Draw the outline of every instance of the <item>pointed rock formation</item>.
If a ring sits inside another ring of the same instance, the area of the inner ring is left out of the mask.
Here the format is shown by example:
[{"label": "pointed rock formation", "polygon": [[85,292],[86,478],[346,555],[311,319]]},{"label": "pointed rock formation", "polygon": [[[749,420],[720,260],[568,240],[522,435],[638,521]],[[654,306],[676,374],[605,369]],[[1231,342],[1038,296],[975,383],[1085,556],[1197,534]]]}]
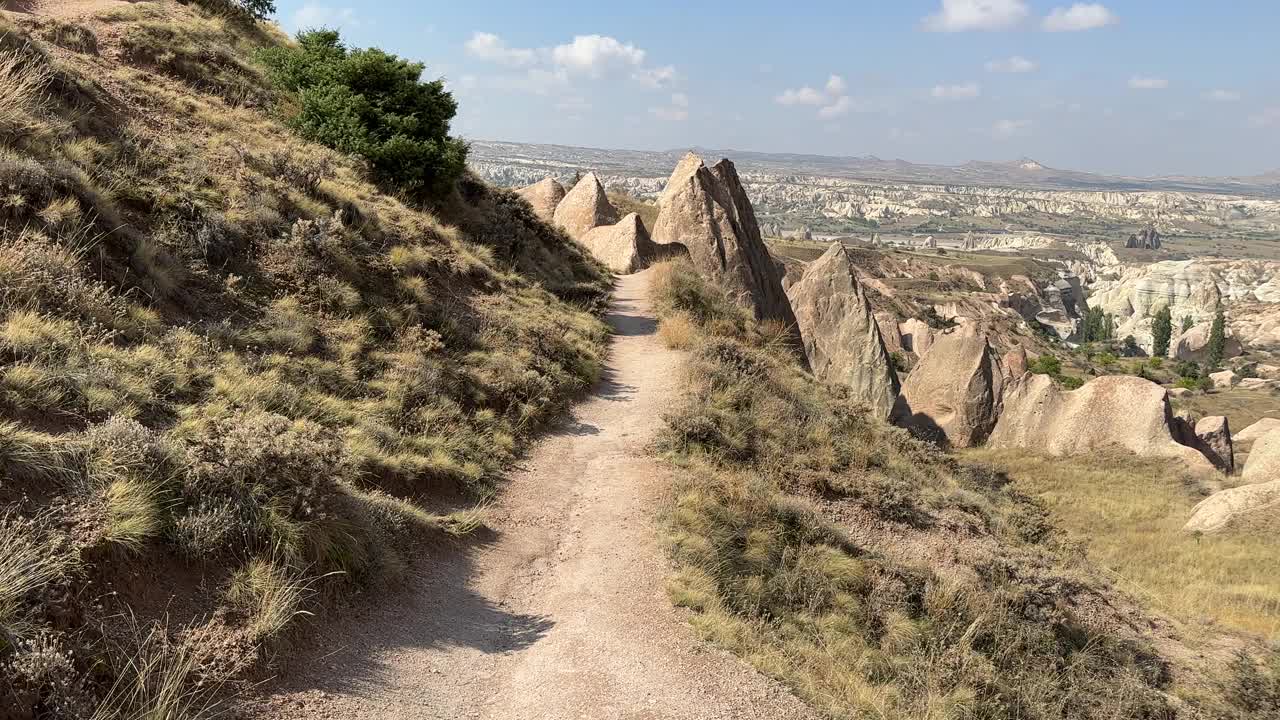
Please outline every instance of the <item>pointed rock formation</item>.
[{"label": "pointed rock formation", "polygon": [[607,198],[606,192],[594,173],[588,173],[568,192],[556,207],[553,218],[555,223],[574,239],[578,239],[594,228],[605,225],[613,225],[619,221],[618,213]]},{"label": "pointed rock formation", "polygon": [[1228,419],[1224,416],[1211,416],[1200,419],[1195,425],[1194,432],[1198,443],[1195,447],[1211,461],[1214,465],[1224,472],[1230,474],[1234,472],[1235,466],[1233,443]]},{"label": "pointed rock formation", "polygon": [[789,288],[788,293],[803,339],[806,356],[815,375],[827,381],[845,384],[852,390],[853,396],[867,403],[878,416],[888,418],[900,386],[865,292],[855,277],[850,257],[842,245],[834,242],[821,257],[809,264],[801,278]]},{"label": "pointed rock formation", "polygon": [[660,210],[652,235],[657,244],[679,244],[687,249],[693,265],[701,274],[722,286],[743,306],[751,309],[757,319],[776,319],[791,327],[795,327],[795,318],[782,287],[781,275],[762,239],[754,211],[732,163],[725,159],[709,170],[700,157],[690,152],[678,164],[659,200]]},{"label": "pointed rock formation", "polygon": [[1036,450],[1055,456],[1086,454],[1107,446],[1118,446],[1141,456],[1178,458],[1194,469],[1212,470],[1213,466],[1201,452],[1175,441],[1172,415],[1166,390],[1155,383],[1133,376],[1108,376],[1096,378],[1075,391],[1062,391],[1049,376],[1034,374],[1013,382],[1004,394],[1002,414],[990,438],[989,446],[1001,448],[1022,448]]},{"label": "pointed rock formation", "polygon": [[889,353],[902,352],[904,348],[903,340],[900,330],[897,316],[887,311],[880,311],[875,313],[875,319],[886,349]]},{"label": "pointed rock formation", "polygon": [[541,181],[518,189],[515,192],[530,203],[535,213],[539,218],[548,223],[553,222],[556,208],[566,195],[564,187],[555,179],[548,177]]},{"label": "pointed rock formation", "polygon": [[1003,357],[1003,365],[1007,379],[1015,380],[1021,377],[1028,371],[1029,364],[1025,348],[1020,346],[1015,349],[1007,353]]},{"label": "pointed rock formation", "polygon": [[923,356],[933,343],[933,329],[925,322],[916,318],[910,318],[899,325],[904,349],[913,352],[918,356]]},{"label": "pointed rock formation", "polygon": [[670,253],[668,248],[660,247],[653,243],[638,214],[631,213],[614,225],[596,227],[586,232],[578,241],[613,272],[620,274],[628,274],[640,271]]},{"label": "pointed rock formation", "polygon": [[1256,518],[1267,519],[1280,512],[1280,430],[1272,430],[1257,441],[1246,462],[1242,478],[1248,484],[1215,493],[1198,504],[1193,510],[1192,516],[1183,529],[1189,532],[1213,533],[1226,529],[1235,524]]},{"label": "pointed rock formation", "polygon": [[1003,369],[987,338],[970,324],[937,338],[912,371],[903,385],[892,415],[893,422],[912,431],[917,436],[951,447],[970,447],[982,444],[994,428],[999,417],[1004,384]]}]

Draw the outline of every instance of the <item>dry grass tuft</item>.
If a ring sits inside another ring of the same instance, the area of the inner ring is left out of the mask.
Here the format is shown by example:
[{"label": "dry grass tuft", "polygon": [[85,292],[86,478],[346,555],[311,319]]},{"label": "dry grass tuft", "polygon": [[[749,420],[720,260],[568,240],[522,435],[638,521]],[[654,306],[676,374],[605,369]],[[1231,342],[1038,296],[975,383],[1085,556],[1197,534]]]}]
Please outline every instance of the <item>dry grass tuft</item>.
[{"label": "dry grass tuft", "polygon": [[658,327],[658,336],[667,347],[678,350],[688,350],[693,346],[698,332],[697,327],[689,316],[684,313],[675,313],[661,318]]},{"label": "dry grass tuft", "polygon": [[300,608],[302,603],[313,594],[312,581],[303,578],[278,563],[262,559],[253,559],[232,577],[228,595],[229,601],[249,613],[249,626],[252,636],[258,640],[277,637],[296,616],[312,614]]},{"label": "dry grass tuft", "polygon": [[15,137],[40,131],[45,127],[40,118],[44,103],[44,93],[52,75],[47,65],[33,60],[29,54],[18,50],[0,51],[0,136]]}]

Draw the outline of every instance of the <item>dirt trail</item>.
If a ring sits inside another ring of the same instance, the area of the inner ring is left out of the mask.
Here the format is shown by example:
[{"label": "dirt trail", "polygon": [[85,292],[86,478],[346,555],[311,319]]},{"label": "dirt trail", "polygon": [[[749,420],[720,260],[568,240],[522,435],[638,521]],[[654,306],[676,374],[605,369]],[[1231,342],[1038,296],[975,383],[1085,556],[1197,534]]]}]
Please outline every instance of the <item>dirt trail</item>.
[{"label": "dirt trail", "polygon": [[589,399],[577,406],[570,423],[540,443],[508,485],[490,519],[495,535],[486,546],[433,559],[416,588],[362,616],[324,627],[316,645],[331,650],[327,657],[284,668],[284,677],[254,717],[391,719],[490,718],[497,720],[584,718],[810,718],[811,712],[783,688],[730,655],[699,642],[663,593],[667,567],[654,530],[654,508],[667,483],[666,469],[645,455],[645,447],[679,393],[679,355],[659,343],[647,295],[647,272],[622,278],[608,320],[616,332],[604,378]]}]

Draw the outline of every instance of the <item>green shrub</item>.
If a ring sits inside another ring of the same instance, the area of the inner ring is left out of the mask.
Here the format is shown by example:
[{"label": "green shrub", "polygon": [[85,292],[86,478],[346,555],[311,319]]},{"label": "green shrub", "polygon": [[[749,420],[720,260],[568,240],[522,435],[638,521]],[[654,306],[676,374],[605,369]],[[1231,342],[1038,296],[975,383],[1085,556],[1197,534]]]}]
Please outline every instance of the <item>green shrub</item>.
[{"label": "green shrub", "polygon": [[467,144],[447,134],[458,105],[440,80],[421,82],[423,64],[410,62],[376,48],[348,50],[335,30],[309,30],[299,33],[297,46],[269,48],[260,54],[276,84],[296,95],[299,110],[290,123],[304,137],[368,161],[378,182],[417,195],[444,193],[464,173]]},{"label": "green shrub", "polygon": [[1168,353],[1172,332],[1172,321],[1170,308],[1166,306],[1155,313],[1153,324],[1153,355],[1164,356]]},{"label": "green shrub", "polygon": [[1030,363],[1028,367],[1029,371],[1035,374],[1059,375],[1062,369],[1061,362],[1056,356],[1046,354],[1038,357]]}]

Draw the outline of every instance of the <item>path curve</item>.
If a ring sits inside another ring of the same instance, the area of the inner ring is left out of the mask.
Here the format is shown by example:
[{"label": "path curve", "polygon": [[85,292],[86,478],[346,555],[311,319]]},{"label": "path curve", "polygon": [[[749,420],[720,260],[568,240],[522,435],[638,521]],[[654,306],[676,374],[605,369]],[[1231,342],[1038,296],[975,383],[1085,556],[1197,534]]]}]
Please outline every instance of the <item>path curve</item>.
[{"label": "path curve", "polygon": [[657,340],[646,272],[620,278],[608,321],[615,331],[603,379],[564,427],[538,444],[505,489],[489,520],[496,533],[491,543],[468,553],[455,552],[435,560],[399,604],[388,602],[340,624],[321,627],[317,645],[333,651],[320,661],[289,669],[257,716],[302,720],[344,718],[411,720],[467,718],[500,720],[565,719],[792,719],[816,717],[781,685],[757,673],[734,656],[700,642],[663,592],[668,568],[654,528],[655,507],[669,484],[668,470],[646,454],[646,446],[679,393],[680,356]]}]

